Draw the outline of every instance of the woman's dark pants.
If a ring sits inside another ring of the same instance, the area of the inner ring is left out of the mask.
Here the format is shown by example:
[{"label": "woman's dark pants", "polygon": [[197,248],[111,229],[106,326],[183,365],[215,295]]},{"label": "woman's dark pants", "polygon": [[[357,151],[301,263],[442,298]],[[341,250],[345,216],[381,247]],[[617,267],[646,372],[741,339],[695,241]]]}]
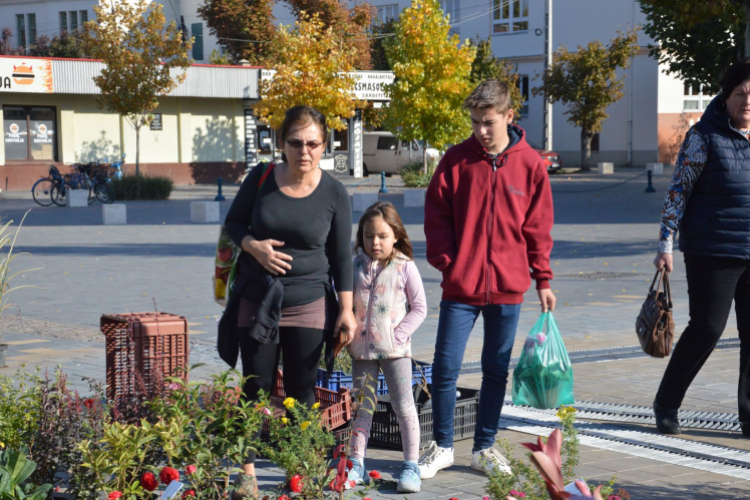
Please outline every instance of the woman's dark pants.
[{"label": "woman's dark pants", "polygon": [[691,383],[715,347],[725,328],[734,299],[740,342],[740,370],[738,392],[739,422],[750,422],[750,260],[689,255],[685,255],[685,259],[688,287],[690,320],[673,352],[654,402],[662,411],[679,409]]}]

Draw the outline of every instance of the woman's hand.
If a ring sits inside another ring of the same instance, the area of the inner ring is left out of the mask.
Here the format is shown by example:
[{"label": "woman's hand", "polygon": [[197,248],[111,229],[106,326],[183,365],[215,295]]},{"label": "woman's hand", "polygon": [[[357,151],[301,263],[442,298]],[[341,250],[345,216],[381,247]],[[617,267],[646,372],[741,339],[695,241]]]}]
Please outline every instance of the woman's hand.
[{"label": "woman's hand", "polygon": [[334,334],[338,334],[341,335],[345,345],[349,345],[353,341],[357,326],[356,320],[353,311],[349,309],[340,312],[335,325]]},{"label": "woman's hand", "polygon": [[673,269],[673,254],[669,253],[658,253],[654,260],[654,264],[657,270],[662,270],[664,267],[668,273],[671,273]]},{"label": "woman's hand", "polygon": [[280,247],[284,245],[284,242],[271,239],[263,240],[254,240],[251,236],[247,236],[242,243],[242,248],[249,253],[272,275],[285,275],[287,271],[291,269],[290,263],[294,258],[282,252],[276,251],[274,247]]}]

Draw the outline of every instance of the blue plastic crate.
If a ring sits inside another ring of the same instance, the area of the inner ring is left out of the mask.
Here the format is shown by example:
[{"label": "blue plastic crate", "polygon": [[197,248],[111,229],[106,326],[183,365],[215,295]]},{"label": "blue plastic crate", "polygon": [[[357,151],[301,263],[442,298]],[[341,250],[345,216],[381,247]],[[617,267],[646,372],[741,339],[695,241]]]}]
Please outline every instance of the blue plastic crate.
[{"label": "blue plastic crate", "polygon": [[[330,390],[337,391],[342,387],[351,389],[353,382],[352,375],[348,375],[341,371],[333,371],[331,377],[327,377],[327,372],[322,369],[318,369],[316,385]],[[432,365],[428,363],[424,362],[415,361],[424,375],[427,383],[431,383],[432,379]],[[379,395],[387,394],[388,390],[383,373],[379,373],[377,393]],[[413,367],[413,377],[421,378],[420,369]],[[412,385],[417,383],[413,378]]]}]

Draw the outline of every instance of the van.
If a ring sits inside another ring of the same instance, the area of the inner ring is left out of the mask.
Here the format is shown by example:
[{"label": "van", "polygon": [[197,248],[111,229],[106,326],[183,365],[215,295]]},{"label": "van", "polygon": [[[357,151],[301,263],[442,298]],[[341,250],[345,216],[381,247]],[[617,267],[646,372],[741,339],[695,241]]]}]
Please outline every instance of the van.
[{"label": "van", "polygon": [[[387,174],[398,174],[404,166],[412,162],[422,162],[422,145],[417,141],[398,140],[393,134],[386,132],[364,132],[363,137],[363,175],[367,176],[371,173],[385,172]],[[427,158],[438,158],[439,152],[432,148],[427,148]]]}]

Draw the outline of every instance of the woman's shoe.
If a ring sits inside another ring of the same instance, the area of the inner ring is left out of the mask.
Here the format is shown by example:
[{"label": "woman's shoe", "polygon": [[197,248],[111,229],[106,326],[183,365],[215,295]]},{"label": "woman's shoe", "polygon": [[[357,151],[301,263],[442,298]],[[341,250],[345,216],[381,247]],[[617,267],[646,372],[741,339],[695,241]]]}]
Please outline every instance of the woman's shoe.
[{"label": "woman's shoe", "polygon": [[397,492],[402,493],[413,493],[421,491],[421,483],[419,467],[415,464],[405,462],[402,465],[401,473],[397,485]]},{"label": "woman's shoe", "polygon": [[677,435],[681,434],[681,428],[678,419],[678,410],[663,410],[656,404],[654,404],[654,411],[657,429],[663,434],[670,435]]}]

